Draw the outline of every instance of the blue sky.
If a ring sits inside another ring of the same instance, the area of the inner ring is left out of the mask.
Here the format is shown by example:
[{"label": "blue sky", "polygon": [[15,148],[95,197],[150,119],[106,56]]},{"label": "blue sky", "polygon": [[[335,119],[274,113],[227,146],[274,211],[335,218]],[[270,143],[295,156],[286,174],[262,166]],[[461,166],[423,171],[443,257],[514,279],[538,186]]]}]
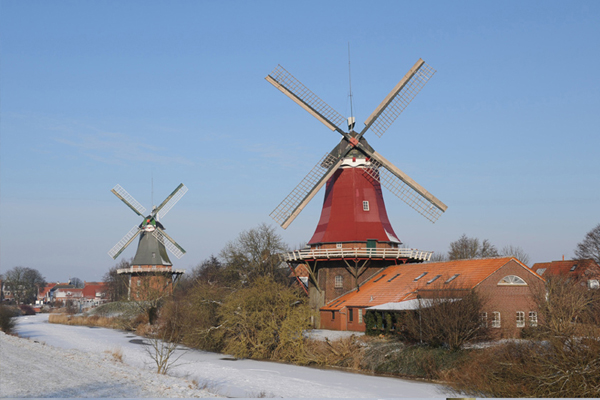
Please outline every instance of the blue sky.
[{"label": "blue sky", "polygon": [[[489,240],[499,248],[509,244],[522,247],[535,263],[573,256],[574,247],[599,222],[600,186],[600,81],[596,70],[600,62],[600,1],[460,1],[292,2],[270,1],[0,1],[0,273],[18,265],[36,268],[50,281],[69,279],[99,280],[115,262],[106,253],[139,219],[109,191],[118,183],[146,207],[159,203],[182,181],[190,190],[163,221],[168,233],[189,252],[174,265],[188,270],[221,249],[241,232],[264,223],[275,225],[268,215],[339,138],[263,79],[279,63],[337,111],[349,116],[348,46],[350,42],[354,112],[359,127],[419,57],[438,71],[382,139],[368,133],[366,137],[374,148],[450,207],[434,225],[384,190],[388,214],[397,234],[409,246],[443,253],[462,234]],[[276,229],[293,248],[311,238],[319,217],[324,192],[320,192],[287,230]],[[133,245],[120,257],[129,258],[136,252]]]}]

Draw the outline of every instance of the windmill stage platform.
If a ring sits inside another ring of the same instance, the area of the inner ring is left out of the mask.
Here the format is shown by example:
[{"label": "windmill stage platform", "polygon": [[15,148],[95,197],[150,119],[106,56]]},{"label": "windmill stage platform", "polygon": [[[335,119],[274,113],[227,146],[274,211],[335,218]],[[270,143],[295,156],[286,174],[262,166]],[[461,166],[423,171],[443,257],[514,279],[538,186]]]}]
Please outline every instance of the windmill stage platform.
[{"label": "windmill stage platform", "polygon": [[420,262],[429,261],[433,253],[432,251],[423,251],[415,249],[403,248],[323,248],[319,249],[311,248],[310,249],[296,250],[283,255],[283,260],[289,263],[323,260],[365,260],[369,259],[390,260],[396,260],[406,262]]}]

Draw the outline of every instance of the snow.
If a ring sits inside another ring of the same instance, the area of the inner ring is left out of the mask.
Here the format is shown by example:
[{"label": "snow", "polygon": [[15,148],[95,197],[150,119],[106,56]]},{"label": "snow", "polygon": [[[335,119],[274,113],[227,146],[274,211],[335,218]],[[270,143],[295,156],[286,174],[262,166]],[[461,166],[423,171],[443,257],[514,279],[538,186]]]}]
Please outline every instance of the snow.
[{"label": "snow", "polygon": [[[331,398],[451,397],[451,393],[439,385],[395,378],[373,376],[333,370],[325,370],[278,363],[249,360],[237,360],[226,355],[188,349],[181,347],[175,357],[181,356],[176,364],[169,371],[169,376],[159,375],[148,353],[145,339],[129,332],[107,329],[49,324],[47,315],[19,317],[16,330],[20,336],[29,340],[0,335],[1,353],[0,391],[2,397],[196,397],[216,396],[239,397]],[[122,363],[111,359],[111,352],[123,352]],[[198,386],[209,390],[199,390]]]}]

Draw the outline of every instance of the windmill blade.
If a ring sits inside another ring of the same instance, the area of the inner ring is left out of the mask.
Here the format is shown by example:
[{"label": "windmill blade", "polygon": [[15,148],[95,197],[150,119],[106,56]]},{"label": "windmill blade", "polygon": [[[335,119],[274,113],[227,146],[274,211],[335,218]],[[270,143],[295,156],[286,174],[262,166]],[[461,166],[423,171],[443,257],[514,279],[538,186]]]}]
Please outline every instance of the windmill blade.
[{"label": "windmill blade", "polygon": [[152,233],[154,237],[166,247],[173,255],[179,259],[187,252],[165,232],[161,229],[157,227]]},{"label": "windmill blade", "polygon": [[338,127],[343,125],[347,119],[333,109],[321,99],[307,88],[279,64],[265,79],[274,86],[311,114],[330,129],[334,131],[337,130],[341,133],[346,133]]},{"label": "windmill blade", "polygon": [[156,208],[155,212],[158,217],[158,220],[162,219],[170,210],[185,194],[189,189],[182,183]]},{"label": "windmill blade", "polygon": [[142,205],[138,202],[124,189],[118,184],[110,191],[122,201],[137,214],[143,217],[146,210]]},{"label": "windmill blade", "polygon": [[142,231],[137,224],[107,253],[114,259],[116,259],[133,241],[140,233]]},{"label": "windmill blade", "polygon": [[420,58],[417,62],[388,95],[369,117],[365,122],[366,127],[362,130],[361,135],[365,133],[370,128],[380,138],[382,135],[404,110],[412,100],[433,75],[436,71],[428,65]]},{"label": "windmill blade", "polygon": [[371,161],[373,168],[368,168],[364,169],[364,173],[377,181],[418,212],[432,222],[435,222],[443,212],[447,211],[447,206],[420,185],[378,153],[374,151],[371,155]]},{"label": "windmill blade", "polygon": [[270,215],[276,222],[286,229],[302,210],[304,208],[339,167],[343,161],[343,157],[334,157],[330,152],[322,158],[296,187],[276,208]]}]

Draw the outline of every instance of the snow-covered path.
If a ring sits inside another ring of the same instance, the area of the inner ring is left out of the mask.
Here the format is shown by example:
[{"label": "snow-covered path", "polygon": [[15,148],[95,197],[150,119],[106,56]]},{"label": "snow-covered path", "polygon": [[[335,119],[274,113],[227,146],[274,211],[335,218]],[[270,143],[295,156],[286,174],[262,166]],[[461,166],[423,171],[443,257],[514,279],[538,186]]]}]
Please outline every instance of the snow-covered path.
[{"label": "snow-covered path", "polygon": [[[200,386],[205,385],[211,392],[233,397],[249,397],[322,398],[326,397],[341,398],[448,397],[452,394],[444,391],[442,387],[438,385],[391,378],[371,376],[330,370],[323,370],[277,363],[248,360],[235,360],[221,354],[190,350],[182,355],[177,365],[170,370],[169,374],[198,382]],[[143,339],[130,333],[108,329],[58,325],[47,323],[47,315],[38,315],[18,318],[17,331],[20,336],[29,338],[54,346],[66,349],[74,349],[95,355],[104,354],[108,351],[121,350],[125,364],[144,369],[154,369]]]}]

